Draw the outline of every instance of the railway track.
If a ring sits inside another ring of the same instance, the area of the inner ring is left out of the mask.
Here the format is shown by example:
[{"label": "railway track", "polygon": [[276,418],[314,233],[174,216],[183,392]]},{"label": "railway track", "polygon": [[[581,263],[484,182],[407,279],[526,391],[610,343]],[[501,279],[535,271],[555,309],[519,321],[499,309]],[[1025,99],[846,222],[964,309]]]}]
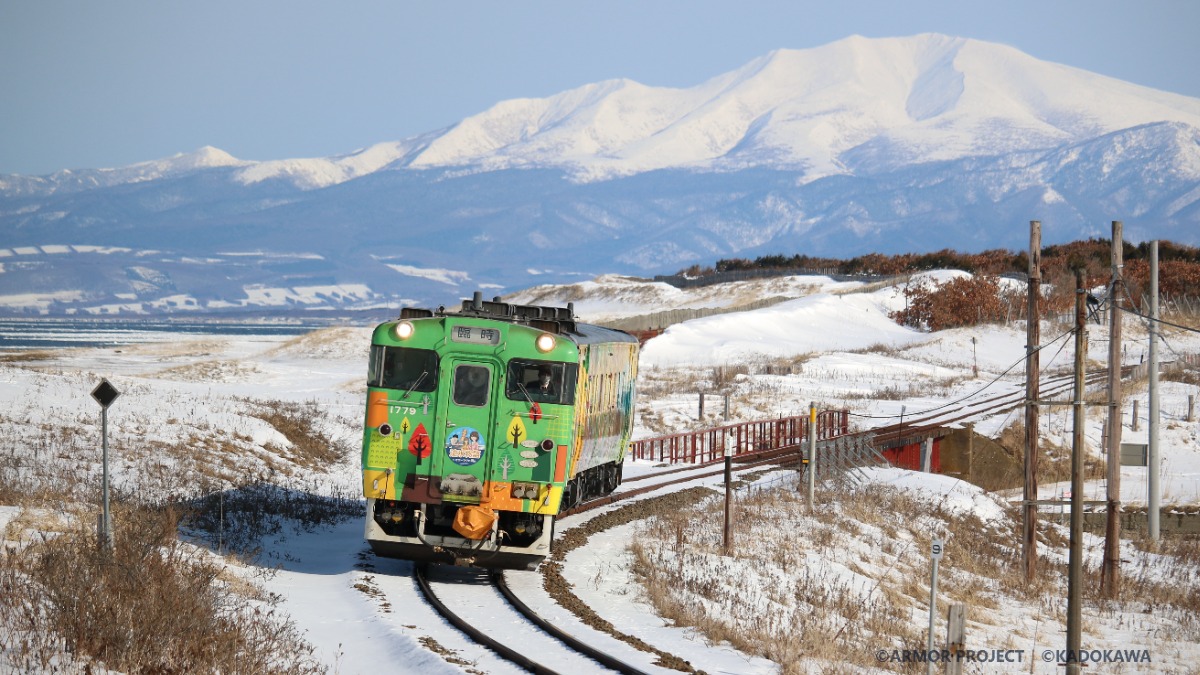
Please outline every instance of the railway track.
[{"label": "railway track", "polygon": [[[640,669],[617,658],[610,653],[611,646],[597,647],[575,637],[540,616],[517,597],[509,587],[502,572],[485,572],[436,565],[432,573],[429,565],[414,565],[414,578],[424,598],[441,616],[471,639],[518,667],[538,675],[554,675],[578,670],[581,656],[610,671],[630,675],[645,675],[648,671]],[[487,627],[508,624],[507,632],[511,632],[513,623],[528,623],[529,631],[523,632],[519,645],[513,646],[490,634]],[[455,597],[444,600],[442,595]]]},{"label": "railway track", "polygon": [[[1005,413],[1024,406],[1026,392],[1022,389],[990,396],[986,398],[966,400],[936,411],[924,414],[917,414],[908,420],[900,423],[873,428],[869,432],[874,434],[878,441],[894,440],[908,434],[930,430],[953,423],[968,421],[996,414]],[[1062,375],[1042,379],[1039,386],[1039,398],[1044,401],[1053,399],[1060,400],[1073,394],[1074,375]],[[1097,370],[1085,374],[1085,387],[1105,382],[1107,371]]]},{"label": "railway track", "polygon": [[[552,622],[541,617],[513,593],[501,572],[466,571],[460,568],[438,567],[453,578],[450,583],[431,582],[427,565],[414,566],[414,577],[421,592],[434,609],[468,637],[521,669],[538,674],[577,672],[580,658],[586,658],[610,672],[637,674],[661,671],[653,666],[645,670],[614,657],[611,646],[597,647],[565,632]],[[1010,411],[1024,405],[1025,393],[1022,389],[960,402],[927,414],[917,415],[901,424],[888,425],[860,432],[875,434],[876,439],[885,440],[946,425]],[[582,504],[559,515],[563,518],[631,499],[666,488],[723,475],[724,459],[717,459],[628,478],[623,483],[639,485]],[[733,472],[738,473],[765,467],[792,464],[800,461],[807,444],[801,443],[772,449],[743,453],[733,458]],[[1061,400],[1072,395],[1073,376],[1055,376],[1043,380],[1040,387],[1040,398]],[[519,621],[530,626],[517,647],[489,634],[487,626]],[[451,589],[466,585],[474,588],[471,598],[445,601],[439,595],[460,595]],[[1086,375],[1085,382],[1089,385],[1105,381],[1106,373],[1098,371]]]},{"label": "railway track", "polygon": [[[564,606],[555,609],[561,616],[555,620],[542,617],[510,589],[504,572],[491,572],[440,565],[414,565],[413,576],[419,591],[433,609],[468,638],[525,671],[536,673],[579,673],[581,660],[585,658],[597,665],[597,671],[634,674],[677,672],[657,664],[667,654],[647,645],[637,647],[593,628]],[[627,482],[646,482],[637,488],[586,503],[559,516],[565,517],[675,486],[720,475],[724,469],[694,465],[632,478]],[[789,448],[740,457],[735,471],[745,471],[799,460],[800,448]],[[519,645],[510,644],[488,630],[496,625],[505,625],[504,633],[512,635],[512,625],[528,625],[528,631],[522,631]],[[578,633],[572,634],[559,627],[564,620]]]}]

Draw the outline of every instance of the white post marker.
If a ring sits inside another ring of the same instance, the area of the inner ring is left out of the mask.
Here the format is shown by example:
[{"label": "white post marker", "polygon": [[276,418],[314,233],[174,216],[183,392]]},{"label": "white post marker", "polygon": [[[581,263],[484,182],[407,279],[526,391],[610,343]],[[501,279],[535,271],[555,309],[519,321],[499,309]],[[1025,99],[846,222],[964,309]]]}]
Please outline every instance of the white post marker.
[{"label": "white post marker", "polygon": [[933,660],[928,657],[933,652],[934,644],[934,627],[936,611],[936,603],[938,564],[943,554],[943,540],[935,538],[932,542],[931,547],[932,567],[929,618],[929,628],[927,642],[927,651],[926,655],[927,663],[926,673],[929,675],[933,674]]},{"label": "white post marker", "polygon": [[90,394],[102,407],[102,497],[103,507],[99,535],[101,543],[105,550],[111,550],[113,545],[113,535],[109,499],[108,443],[107,438],[107,410],[121,393],[105,378],[101,382]]}]

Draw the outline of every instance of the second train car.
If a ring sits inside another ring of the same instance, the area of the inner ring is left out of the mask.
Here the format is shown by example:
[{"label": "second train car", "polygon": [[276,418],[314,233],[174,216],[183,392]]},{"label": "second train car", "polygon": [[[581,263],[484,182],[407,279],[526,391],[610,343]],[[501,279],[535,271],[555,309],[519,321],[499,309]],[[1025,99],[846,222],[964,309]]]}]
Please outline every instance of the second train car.
[{"label": "second train car", "polygon": [[367,503],[365,537],[374,551],[383,556],[495,568],[532,569],[550,553],[556,515],[582,501],[609,493],[619,485],[633,422],[639,343],[627,333],[575,321],[573,308],[529,306],[484,300],[478,292],[457,311],[405,308],[398,319],[381,324],[374,329],[370,353],[362,458],[363,488]]}]

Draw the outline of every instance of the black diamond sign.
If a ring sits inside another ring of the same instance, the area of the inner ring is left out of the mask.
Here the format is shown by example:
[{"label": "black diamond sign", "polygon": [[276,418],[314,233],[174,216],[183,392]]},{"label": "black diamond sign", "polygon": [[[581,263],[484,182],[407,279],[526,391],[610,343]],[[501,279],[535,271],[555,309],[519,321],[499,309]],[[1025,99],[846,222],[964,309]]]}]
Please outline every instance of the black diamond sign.
[{"label": "black diamond sign", "polygon": [[91,396],[100,404],[103,409],[107,409],[121,393],[106,379],[102,379],[101,383],[91,392]]}]

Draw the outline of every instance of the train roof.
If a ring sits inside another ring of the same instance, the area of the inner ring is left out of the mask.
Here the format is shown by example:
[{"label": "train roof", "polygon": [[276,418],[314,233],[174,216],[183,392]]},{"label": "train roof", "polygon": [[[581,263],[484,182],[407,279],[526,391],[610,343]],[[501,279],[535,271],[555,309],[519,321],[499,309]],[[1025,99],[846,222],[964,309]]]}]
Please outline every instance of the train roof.
[{"label": "train roof", "polygon": [[[637,338],[623,331],[575,321],[573,303],[568,303],[567,307],[559,307],[503,303],[498,296],[489,301],[483,301],[481,292],[476,292],[471,300],[463,300],[461,310],[453,315],[492,319],[525,325],[549,332],[562,335],[578,344],[613,342],[638,343]],[[426,318],[449,315],[443,306],[435,310],[412,308],[401,309],[400,319]]]}]

